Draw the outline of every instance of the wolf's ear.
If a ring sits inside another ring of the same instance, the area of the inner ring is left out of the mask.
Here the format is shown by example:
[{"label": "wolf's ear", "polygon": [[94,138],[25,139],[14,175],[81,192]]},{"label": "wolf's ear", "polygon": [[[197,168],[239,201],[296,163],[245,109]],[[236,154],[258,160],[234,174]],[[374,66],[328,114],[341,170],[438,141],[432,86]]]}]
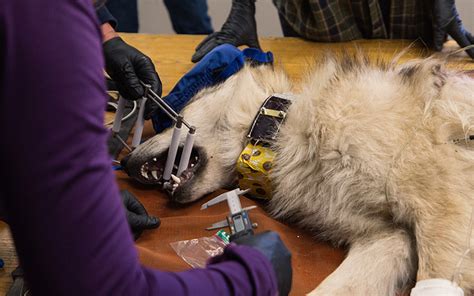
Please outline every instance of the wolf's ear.
[{"label": "wolf's ear", "polygon": [[429,59],[419,60],[401,65],[397,70],[398,74],[404,83],[412,87],[415,92],[424,97],[435,98],[439,93],[446,82],[447,73],[445,69],[445,63],[440,60],[433,58],[427,58]]}]

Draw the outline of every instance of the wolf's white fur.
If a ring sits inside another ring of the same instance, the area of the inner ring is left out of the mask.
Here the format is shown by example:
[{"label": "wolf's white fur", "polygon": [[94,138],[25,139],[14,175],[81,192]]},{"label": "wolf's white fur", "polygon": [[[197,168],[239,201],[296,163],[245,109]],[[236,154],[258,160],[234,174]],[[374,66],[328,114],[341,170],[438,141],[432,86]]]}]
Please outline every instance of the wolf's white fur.
[{"label": "wolf's white fur", "polygon": [[[383,63],[373,64],[361,55],[353,58],[325,58],[308,76],[300,87],[275,146],[277,154],[271,176],[275,188],[269,207],[270,213],[278,218],[288,220],[313,231],[315,235],[336,245],[349,247],[348,255],[340,267],[312,292],[318,295],[395,295],[396,291],[410,287],[417,280],[432,278],[451,278],[458,260],[466,249],[474,194],[474,148],[468,144],[455,145],[449,141],[474,132],[474,81],[458,73],[447,71],[441,62],[435,59],[418,60],[398,66]],[[221,85],[200,92],[184,110],[185,118],[198,127],[197,145],[204,148],[209,160],[207,165],[195,178],[192,189],[182,203],[191,201],[235,181],[235,162],[245,144],[245,135],[263,100],[273,93],[287,93],[295,90],[283,71],[268,66],[246,67]],[[167,148],[172,131],[156,136],[137,149],[131,157],[138,160],[161,152]],[[474,261],[469,258],[464,265],[461,286],[466,292],[474,287]]]}]

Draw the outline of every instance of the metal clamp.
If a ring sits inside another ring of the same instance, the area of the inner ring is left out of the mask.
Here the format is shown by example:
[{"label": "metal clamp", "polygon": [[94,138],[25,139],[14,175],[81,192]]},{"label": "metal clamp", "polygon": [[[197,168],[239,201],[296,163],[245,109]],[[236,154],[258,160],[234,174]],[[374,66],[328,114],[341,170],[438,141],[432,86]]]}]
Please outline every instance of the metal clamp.
[{"label": "metal clamp", "polygon": [[125,106],[125,99],[120,96],[117,109],[112,128],[113,136],[115,137],[131,152],[140,145],[144,127],[144,113],[146,104],[148,100],[152,101],[174,121],[174,128],[163,176],[164,182],[163,187],[168,186],[167,182],[171,178],[181,136],[181,128],[183,124],[189,129],[188,134],[184,143],[183,152],[180,159],[178,169],[176,173],[178,177],[188,166],[194,142],[196,132],[196,128],[188,123],[183,117],[175,111],[157,94],[152,90],[150,85],[140,82],[145,89],[145,94],[140,103],[138,117],[136,123],[131,147],[120,137],[118,133],[120,129]]}]

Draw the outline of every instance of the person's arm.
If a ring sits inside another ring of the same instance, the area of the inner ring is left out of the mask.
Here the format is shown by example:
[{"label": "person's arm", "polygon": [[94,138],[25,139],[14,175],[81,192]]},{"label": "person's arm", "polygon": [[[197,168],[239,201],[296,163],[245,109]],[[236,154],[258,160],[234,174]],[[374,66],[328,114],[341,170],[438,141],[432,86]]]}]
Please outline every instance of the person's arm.
[{"label": "person's arm", "polygon": [[5,29],[0,68],[0,121],[4,140],[0,146],[0,160],[3,165],[0,175],[0,196],[4,201],[17,251],[34,295],[158,295],[211,294],[274,295],[277,290],[276,277],[268,260],[256,249],[243,246],[230,246],[222,257],[226,260],[202,270],[195,270],[179,273],[169,273],[143,268],[140,263],[125,216],[106,147],[108,132],[103,125],[103,112],[105,108],[105,85],[102,69],[103,65],[101,37],[91,0],[17,0],[0,2],[0,31]]},{"label": "person's arm", "polygon": [[[453,0],[434,0],[433,5],[433,42],[435,50],[440,51],[442,50],[448,34],[458,43],[461,48],[465,48],[474,44],[474,36],[464,28],[460,17],[457,11],[455,1]],[[474,48],[470,48],[465,51],[474,60]]]},{"label": "person's arm", "polygon": [[101,25],[102,39],[104,43],[114,38],[119,37],[118,33],[116,32],[114,28],[111,24],[106,22],[107,23],[105,23]]}]

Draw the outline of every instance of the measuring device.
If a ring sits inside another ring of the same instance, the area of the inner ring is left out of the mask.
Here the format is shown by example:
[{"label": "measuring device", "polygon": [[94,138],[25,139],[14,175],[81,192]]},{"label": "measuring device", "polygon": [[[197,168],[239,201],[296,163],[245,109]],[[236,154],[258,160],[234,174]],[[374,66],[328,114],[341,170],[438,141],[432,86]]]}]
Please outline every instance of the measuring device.
[{"label": "measuring device", "polygon": [[213,230],[221,228],[229,227],[231,234],[230,241],[248,235],[253,235],[253,229],[259,226],[255,223],[252,223],[249,217],[248,212],[253,209],[257,208],[257,206],[253,206],[242,208],[239,196],[249,192],[249,189],[243,190],[238,188],[234,190],[226,192],[214,198],[201,206],[201,210],[206,209],[223,201],[227,201],[230,212],[226,219],[215,223],[205,230]]}]

